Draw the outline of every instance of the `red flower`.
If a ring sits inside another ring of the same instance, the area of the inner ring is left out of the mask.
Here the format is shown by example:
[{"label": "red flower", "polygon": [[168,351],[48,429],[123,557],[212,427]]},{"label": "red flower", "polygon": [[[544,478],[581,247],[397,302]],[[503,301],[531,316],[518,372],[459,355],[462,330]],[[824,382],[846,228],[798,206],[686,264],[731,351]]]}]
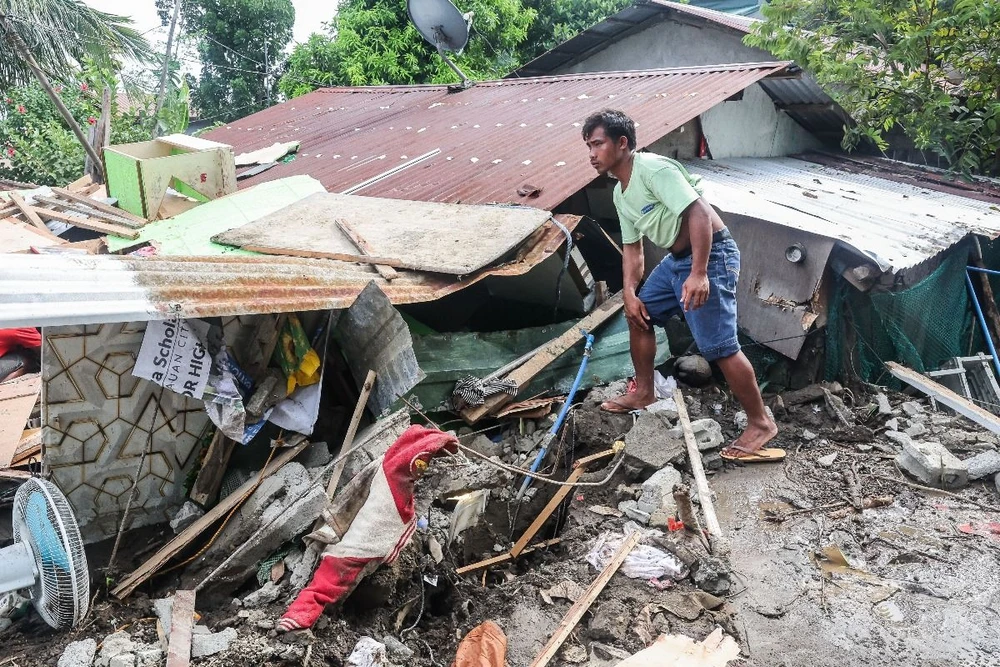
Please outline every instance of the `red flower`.
[{"label": "red flower", "polygon": [[97,119],[92,116],[91,116],[87,118],[87,120],[88,124],[92,125],[96,124],[97,120]]},{"label": "red flower", "polygon": [[65,88],[61,85],[55,87],[55,92],[58,93],[62,93],[64,89]]},{"label": "red flower", "polygon": [[9,104],[13,102],[13,99],[9,97],[5,97],[4,99],[5,103],[7,103]]},{"label": "red flower", "polygon": [[80,86],[80,90],[82,91],[86,91],[88,90],[88,86],[86,83],[82,83]]},{"label": "red flower", "polygon": [[12,158],[15,154],[15,149],[12,147],[8,147],[7,150],[8,155]]},{"label": "red flower", "polygon": [[23,113],[22,114],[26,113],[26,108],[23,106],[25,105],[18,105],[17,109],[19,113]]}]

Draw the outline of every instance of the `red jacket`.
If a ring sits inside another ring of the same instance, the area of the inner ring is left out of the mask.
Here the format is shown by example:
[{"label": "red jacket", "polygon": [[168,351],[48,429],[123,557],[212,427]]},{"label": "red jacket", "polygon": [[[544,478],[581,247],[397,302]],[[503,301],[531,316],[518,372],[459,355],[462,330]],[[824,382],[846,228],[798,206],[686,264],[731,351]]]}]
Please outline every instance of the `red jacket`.
[{"label": "red jacket", "polygon": [[0,357],[4,356],[14,348],[21,347],[28,349],[36,349],[41,347],[42,339],[38,330],[32,327],[25,328],[5,329],[0,329]]}]

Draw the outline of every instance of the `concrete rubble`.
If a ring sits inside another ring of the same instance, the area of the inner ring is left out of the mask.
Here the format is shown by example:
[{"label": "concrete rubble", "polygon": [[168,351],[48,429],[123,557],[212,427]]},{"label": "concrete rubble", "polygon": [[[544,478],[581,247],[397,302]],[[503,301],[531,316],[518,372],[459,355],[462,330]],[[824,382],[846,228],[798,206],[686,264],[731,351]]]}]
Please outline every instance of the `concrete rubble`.
[{"label": "concrete rubble", "polygon": [[994,450],[987,450],[963,461],[968,471],[968,476],[969,480],[977,480],[995,474],[1000,473],[1000,451]]},{"label": "concrete rubble", "polygon": [[204,510],[192,501],[187,501],[182,506],[169,524],[175,534],[179,534],[205,514]]},{"label": "concrete rubble", "polygon": [[97,644],[96,640],[92,638],[72,642],[67,646],[59,659],[57,667],[91,667],[95,658],[97,650]]},{"label": "concrete rubble", "polygon": [[895,459],[899,467],[926,485],[934,486],[945,489],[958,489],[968,484],[969,472],[964,462],[959,459],[942,445],[936,442],[915,442],[907,438],[901,442],[902,450]]}]

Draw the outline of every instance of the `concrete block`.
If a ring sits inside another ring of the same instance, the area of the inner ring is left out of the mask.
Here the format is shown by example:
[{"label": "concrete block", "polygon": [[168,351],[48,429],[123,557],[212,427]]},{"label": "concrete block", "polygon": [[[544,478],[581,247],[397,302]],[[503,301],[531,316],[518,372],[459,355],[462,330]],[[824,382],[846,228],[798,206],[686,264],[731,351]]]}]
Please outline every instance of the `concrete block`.
[{"label": "concrete block", "polygon": [[164,660],[164,651],[158,647],[152,646],[147,646],[136,651],[136,663],[137,667],[159,667]]},{"label": "concrete block", "polygon": [[644,525],[648,525],[650,518],[650,514],[639,510],[637,501],[633,500],[628,500],[619,502],[618,509],[631,519]]},{"label": "concrete block", "polygon": [[876,393],[876,399],[879,414],[886,416],[894,414],[887,396],[881,393]]},{"label": "concrete block", "polygon": [[654,474],[642,484],[642,494],[638,500],[637,509],[651,515],[657,512],[662,512],[670,516],[676,516],[677,508],[673,496],[673,488],[682,483],[681,473],[672,466],[668,465]]},{"label": "concrete block", "polygon": [[968,470],[965,464],[939,443],[933,442],[914,442],[910,441],[903,444],[903,451],[895,457],[897,464],[908,473],[926,485],[949,489],[960,488],[968,484]]},{"label": "concrete block", "polygon": [[132,653],[124,653],[113,657],[109,662],[109,667],[135,667],[136,663],[136,656]]},{"label": "concrete block", "polygon": [[1000,452],[993,450],[986,450],[964,461],[968,471],[968,476],[970,480],[977,480],[1000,472]]},{"label": "concrete block", "polygon": [[911,418],[924,412],[924,406],[918,402],[914,401],[909,401],[902,404],[902,410],[907,416]]},{"label": "concrete block", "polygon": [[890,440],[901,446],[913,443],[910,437],[905,433],[897,431],[885,431],[885,437]]},{"label": "concrete block", "polygon": [[330,452],[327,442],[312,442],[295,460],[307,469],[320,468],[329,464],[333,457]]},{"label": "concrete block", "polygon": [[[700,419],[692,422],[691,426],[699,451],[706,451],[720,448],[725,441],[720,424],[712,419]],[[687,451],[682,428],[678,426],[670,430],[669,437],[679,443],[685,455]]]},{"label": "concrete block", "polygon": [[199,658],[208,657],[226,651],[232,643],[237,637],[237,631],[233,628],[227,628],[219,633],[205,633],[201,632],[192,634],[191,655],[192,658]]},{"label": "concrete block", "polygon": [[403,665],[409,664],[414,655],[414,651],[391,635],[383,638],[382,643],[385,645],[389,659],[396,664]]},{"label": "concrete block", "polygon": [[164,598],[162,599],[155,599],[152,601],[153,611],[159,621],[160,625],[164,632],[165,636],[169,636],[171,628],[173,598]]},{"label": "concrete block", "polygon": [[671,436],[672,425],[661,413],[651,413],[643,411],[639,416],[635,424],[625,437],[626,448],[625,453],[626,459],[644,470],[660,470],[669,463],[680,460],[686,455],[686,448],[683,440]]},{"label": "concrete block", "polygon": [[[116,657],[122,655],[127,654],[131,655],[137,646],[129,634],[125,632],[118,632],[107,637],[104,641],[100,652],[95,663],[97,667],[111,667],[111,660]],[[134,664],[134,655],[132,659]]]},{"label": "concrete block", "polygon": [[97,649],[97,643],[95,639],[92,638],[73,642],[67,645],[58,661],[58,667],[89,667],[93,664]]},{"label": "concrete block", "polygon": [[898,418],[893,418],[886,421],[885,425],[888,431],[899,431],[900,427],[900,423]]},{"label": "concrete block", "polygon": [[179,534],[205,514],[204,510],[192,501],[186,501],[174,517],[169,523],[175,534]]},{"label": "concrete block", "polygon": [[922,423],[917,422],[912,424],[905,432],[910,438],[917,439],[926,434],[927,434],[928,430],[926,426]]},{"label": "concrete block", "polygon": [[269,604],[278,600],[282,593],[282,587],[268,580],[264,586],[244,597],[242,601],[243,608],[257,608]]}]

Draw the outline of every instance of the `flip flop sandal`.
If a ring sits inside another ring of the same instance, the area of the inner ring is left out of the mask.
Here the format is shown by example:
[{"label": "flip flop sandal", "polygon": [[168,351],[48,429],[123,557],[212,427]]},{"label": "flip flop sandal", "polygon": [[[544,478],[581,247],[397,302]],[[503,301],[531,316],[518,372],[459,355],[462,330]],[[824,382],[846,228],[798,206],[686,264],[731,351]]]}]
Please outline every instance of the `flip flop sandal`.
[{"label": "flip flop sandal", "polygon": [[[634,412],[638,412],[642,410],[642,408],[636,408],[623,404],[615,399],[610,399],[601,404],[600,409],[605,412],[612,414],[626,414]],[[619,409],[604,407],[609,404],[616,406]]]},{"label": "flip flop sandal", "polygon": [[746,453],[741,456],[735,456],[730,454],[726,454],[724,449],[720,454],[722,459],[729,461],[748,463],[779,462],[783,460],[786,456],[785,450],[780,448],[764,448],[755,451],[751,451],[731,444],[727,449],[734,449]]}]

